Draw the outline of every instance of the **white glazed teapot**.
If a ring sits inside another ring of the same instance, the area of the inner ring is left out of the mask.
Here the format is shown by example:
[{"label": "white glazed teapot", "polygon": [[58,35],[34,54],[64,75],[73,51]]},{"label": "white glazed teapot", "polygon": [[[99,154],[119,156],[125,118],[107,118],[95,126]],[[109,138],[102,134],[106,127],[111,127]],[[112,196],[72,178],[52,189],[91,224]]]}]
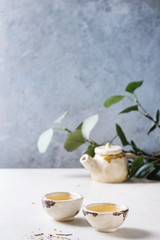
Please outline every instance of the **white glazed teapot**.
[{"label": "white glazed teapot", "polygon": [[104,182],[113,183],[123,182],[127,179],[128,173],[128,161],[126,156],[123,152],[121,147],[120,146],[110,145],[108,142],[106,145],[97,147],[95,149],[95,154],[94,158],[90,157],[88,154],[84,154],[80,159],[81,164],[91,173],[91,177],[95,180],[100,182]]}]

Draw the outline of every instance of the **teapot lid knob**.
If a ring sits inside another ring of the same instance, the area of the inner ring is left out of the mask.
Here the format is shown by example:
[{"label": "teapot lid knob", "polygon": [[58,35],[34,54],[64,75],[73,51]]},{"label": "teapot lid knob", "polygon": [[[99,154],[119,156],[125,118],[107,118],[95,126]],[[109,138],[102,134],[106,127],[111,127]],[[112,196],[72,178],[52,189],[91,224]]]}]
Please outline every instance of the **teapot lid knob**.
[{"label": "teapot lid knob", "polygon": [[122,152],[122,148],[120,146],[112,145],[108,142],[108,143],[105,144],[107,145],[100,146],[95,148],[95,152],[96,154],[105,155],[109,155],[118,154]]},{"label": "teapot lid knob", "polygon": [[108,142],[106,145],[107,148],[111,148],[111,144]]}]

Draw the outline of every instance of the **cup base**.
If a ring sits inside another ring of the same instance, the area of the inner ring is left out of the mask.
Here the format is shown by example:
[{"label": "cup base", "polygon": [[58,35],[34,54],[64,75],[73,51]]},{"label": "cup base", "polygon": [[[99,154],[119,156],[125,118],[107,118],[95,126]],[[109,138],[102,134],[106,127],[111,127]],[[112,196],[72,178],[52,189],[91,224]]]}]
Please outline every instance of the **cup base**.
[{"label": "cup base", "polygon": [[101,232],[105,232],[108,233],[106,232],[110,233],[115,232],[119,229],[117,228],[112,228],[110,229],[96,229],[97,231]]},{"label": "cup base", "polygon": [[66,217],[68,218],[60,219],[55,219],[53,218],[54,221],[62,222],[71,221],[75,218],[73,217]]}]

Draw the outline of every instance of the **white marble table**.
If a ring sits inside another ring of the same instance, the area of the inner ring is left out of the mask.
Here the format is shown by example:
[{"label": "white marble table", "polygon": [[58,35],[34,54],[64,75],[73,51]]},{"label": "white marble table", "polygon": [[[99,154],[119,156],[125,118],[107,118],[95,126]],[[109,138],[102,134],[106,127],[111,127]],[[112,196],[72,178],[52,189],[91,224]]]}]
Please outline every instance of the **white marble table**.
[{"label": "white marble table", "polygon": [[[135,180],[121,184],[111,184],[99,183],[92,180],[85,169],[7,169],[0,169],[0,240],[20,240],[31,239],[35,234],[42,233],[49,234],[66,233],[73,234],[65,237],[64,240],[70,239],[75,240],[91,240],[134,239],[141,239],[160,240],[160,182],[149,181],[145,180]],[[41,204],[41,195],[44,193],[53,191],[70,191],[79,193],[84,196],[84,204],[95,202],[107,202],[124,203],[130,207],[130,211],[127,219],[117,232],[113,233],[101,233],[94,230],[86,221],[83,216],[82,211],[78,214],[74,221],[64,223],[52,221],[43,210]],[[40,239],[40,237],[34,237],[34,239]],[[47,237],[43,237],[43,240],[47,239]],[[52,239],[59,239],[54,237]]]}]

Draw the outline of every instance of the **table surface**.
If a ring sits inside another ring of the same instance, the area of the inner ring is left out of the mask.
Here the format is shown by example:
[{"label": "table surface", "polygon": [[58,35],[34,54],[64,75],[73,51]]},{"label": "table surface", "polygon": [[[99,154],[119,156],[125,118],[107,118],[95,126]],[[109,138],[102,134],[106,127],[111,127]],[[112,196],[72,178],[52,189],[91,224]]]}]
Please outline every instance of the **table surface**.
[{"label": "table surface", "polygon": [[[135,239],[145,239],[156,240],[160,239],[160,182],[135,179],[131,181],[119,184],[111,184],[95,182],[95,181],[91,179],[89,173],[84,169],[0,169],[0,239],[7,240],[44,239],[58,239],[58,237],[48,238],[47,236],[50,234],[57,236],[56,234],[73,234],[64,238],[59,237],[59,239],[70,240],[90,240]],[[70,191],[82,194],[84,197],[83,205],[95,202],[105,202],[122,203],[130,207],[130,211],[126,220],[116,233],[104,233],[98,232],[89,225],[83,216],[82,211],[77,215],[73,221],[67,222],[57,222],[50,219],[43,209],[41,203],[41,198],[42,194],[55,191]],[[34,235],[44,233],[43,238]]]}]

